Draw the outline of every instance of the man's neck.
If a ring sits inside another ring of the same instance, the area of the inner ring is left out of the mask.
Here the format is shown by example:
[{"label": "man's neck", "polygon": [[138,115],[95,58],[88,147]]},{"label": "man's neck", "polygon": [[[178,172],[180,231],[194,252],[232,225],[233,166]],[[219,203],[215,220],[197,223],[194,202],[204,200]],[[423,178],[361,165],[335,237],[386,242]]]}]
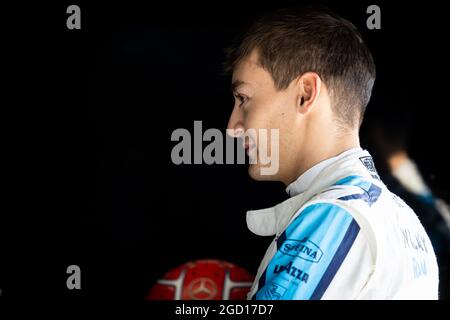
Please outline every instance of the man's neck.
[{"label": "man's neck", "polygon": [[293,173],[285,182],[286,186],[294,181],[310,168],[319,163],[330,158],[337,156],[342,153],[346,151],[351,149],[360,147],[359,137],[357,133],[356,133],[341,139],[334,139],[328,142],[328,144],[322,144],[318,143],[314,146],[311,145],[309,152],[302,152],[302,155],[307,155],[298,161],[297,160],[298,165],[293,172]]}]

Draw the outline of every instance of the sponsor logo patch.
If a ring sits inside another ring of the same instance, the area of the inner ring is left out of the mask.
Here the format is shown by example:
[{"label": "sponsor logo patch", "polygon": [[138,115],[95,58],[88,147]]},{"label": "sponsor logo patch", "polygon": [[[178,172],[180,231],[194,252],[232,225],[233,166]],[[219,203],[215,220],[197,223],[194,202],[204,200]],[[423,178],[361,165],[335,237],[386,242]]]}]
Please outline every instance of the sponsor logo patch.
[{"label": "sponsor logo patch", "polygon": [[294,266],[292,262],[290,262],[286,265],[276,265],[274,270],[274,274],[285,273],[290,276],[302,282],[307,283],[309,276],[309,274]]},{"label": "sponsor logo patch", "polygon": [[284,241],[280,249],[283,254],[288,255],[294,257],[299,257],[304,260],[316,263],[320,261],[320,260],[323,255],[323,253],[319,246],[314,243],[306,238],[301,240],[288,239]]},{"label": "sponsor logo patch", "polygon": [[371,156],[365,156],[367,157],[363,157],[359,158],[362,163],[366,168],[368,170],[372,177],[378,180],[380,180],[380,178],[374,164],[373,160]]},{"label": "sponsor logo patch", "polygon": [[287,289],[284,287],[280,285],[273,282],[272,282],[265,292],[265,296],[267,299],[276,300],[280,300],[283,296],[285,292]]}]

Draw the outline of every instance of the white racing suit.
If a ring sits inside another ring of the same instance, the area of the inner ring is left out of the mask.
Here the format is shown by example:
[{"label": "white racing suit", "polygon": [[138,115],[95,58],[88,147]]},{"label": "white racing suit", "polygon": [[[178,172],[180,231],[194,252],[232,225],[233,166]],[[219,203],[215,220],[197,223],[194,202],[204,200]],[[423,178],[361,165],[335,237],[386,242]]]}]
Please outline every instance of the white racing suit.
[{"label": "white racing suit", "polygon": [[439,278],[436,257],[430,240],[413,210],[388,189],[379,178],[370,155],[367,151],[357,148],[320,163],[307,171],[296,181],[287,188],[290,193],[297,188],[298,194],[272,208],[247,212],[247,225],[253,233],[263,236],[275,236],[259,268],[248,298],[261,300],[322,299],[437,299]]}]

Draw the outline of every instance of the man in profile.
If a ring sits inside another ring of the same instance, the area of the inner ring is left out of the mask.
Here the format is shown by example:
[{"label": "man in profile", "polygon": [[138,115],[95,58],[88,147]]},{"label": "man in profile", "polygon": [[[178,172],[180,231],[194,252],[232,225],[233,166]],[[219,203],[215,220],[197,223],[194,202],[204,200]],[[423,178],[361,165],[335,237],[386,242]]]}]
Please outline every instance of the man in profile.
[{"label": "man in profile", "polygon": [[[250,230],[260,236],[275,236],[262,261],[248,297],[252,299],[438,299],[438,269],[435,255],[431,242],[414,212],[398,197],[389,191],[379,178],[370,154],[360,147],[359,130],[375,79],[375,65],[371,54],[355,27],[348,21],[326,10],[303,9],[295,11],[283,10],[260,18],[244,35],[239,45],[230,51],[227,66],[232,75],[232,87],[236,102],[227,127],[234,137],[243,137],[245,150],[256,159],[248,168],[252,179],[280,181],[284,183],[291,198],[272,208],[247,212],[247,223]],[[279,131],[279,169],[275,174],[267,175],[260,173],[267,164],[259,161],[262,144],[257,135],[246,135],[247,131],[257,132],[262,129]]]}]

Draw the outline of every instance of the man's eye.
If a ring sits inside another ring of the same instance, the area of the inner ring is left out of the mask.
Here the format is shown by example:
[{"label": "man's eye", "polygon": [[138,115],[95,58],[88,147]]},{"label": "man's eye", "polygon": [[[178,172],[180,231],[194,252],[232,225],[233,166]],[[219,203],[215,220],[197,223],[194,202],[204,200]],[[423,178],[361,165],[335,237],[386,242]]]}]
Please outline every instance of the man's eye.
[{"label": "man's eye", "polygon": [[240,101],[241,103],[242,104],[246,102],[247,101],[247,97],[240,95],[235,95],[236,99]]}]

